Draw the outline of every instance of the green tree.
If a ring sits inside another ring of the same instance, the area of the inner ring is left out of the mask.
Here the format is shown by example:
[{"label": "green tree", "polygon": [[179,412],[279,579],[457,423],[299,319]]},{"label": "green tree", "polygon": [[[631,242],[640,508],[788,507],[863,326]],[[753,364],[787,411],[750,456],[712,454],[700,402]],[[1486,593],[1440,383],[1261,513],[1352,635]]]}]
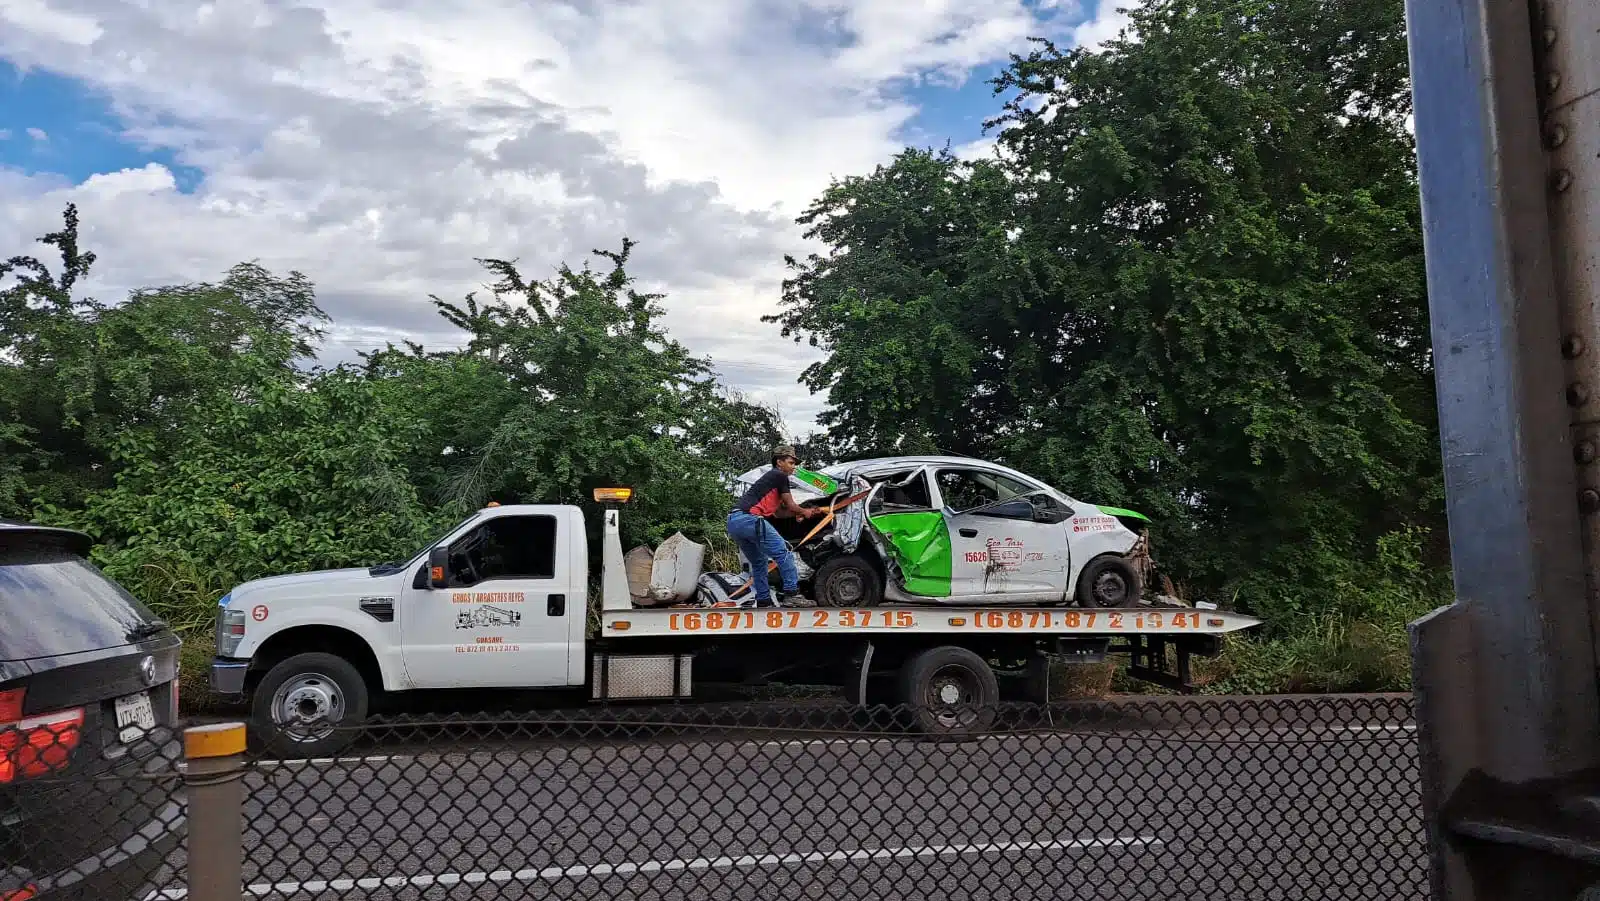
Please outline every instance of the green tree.
[{"label": "green tree", "polygon": [[964,163],[947,152],[907,150],[871,174],[838,180],[797,220],[832,250],[800,260],[785,258],[793,274],[783,285],[782,311],[765,319],[780,323],[784,336],[803,337],[829,355],[803,372],[803,382],[830,400],[820,419],[842,456],[865,456],[880,453],[925,453],[940,449],[973,454],[993,451],[998,425],[1008,417],[1010,403],[1001,360],[988,352],[991,341],[1004,340],[1010,319],[1024,310],[1008,260],[1009,184],[994,162]]},{"label": "green tree", "polygon": [[870,175],[836,182],[800,219],[831,250],[796,264],[777,318],[786,332],[831,354],[804,377],[828,394],[830,437],[845,451],[950,449],[1001,458],[1085,497],[1134,505],[1158,518],[1157,546],[1166,565],[1194,589],[1284,618],[1342,601],[1338,562],[1375,555],[1382,535],[1442,523],[1417,193],[1409,136],[1402,6],[1391,0],[1240,2],[1233,0],[1155,0],[1132,13],[1131,36],[1095,54],[1041,43],[997,79],[996,92],[1010,95],[993,124],[1002,126],[999,161],[963,164],[946,153],[908,151]]},{"label": "green tree", "polygon": [[145,432],[127,432],[112,445],[117,472],[113,486],[94,492],[81,509],[44,508],[46,520],[83,529],[96,538],[95,560],[176,623],[191,627],[204,622],[219,593],[242,581],[267,575],[321,568],[376,564],[412,552],[447,523],[448,515],[422,504],[400,457],[419,427],[404,411],[384,404],[375,386],[347,367],[297,378],[266,361],[257,366],[248,399],[216,394],[202,402],[171,450]]},{"label": "green tree", "polygon": [[[505,502],[577,503],[593,511],[592,489],[620,484],[635,488],[635,499],[624,521],[629,540],[655,541],[679,528],[703,538],[721,531],[720,519],[728,507],[727,484],[749,457],[751,444],[775,441],[776,426],[769,412],[728,394],[714,379],[709,364],[669,337],[659,325],[660,296],[637,291],[625,267],[634,243],[625,239],[620,251],[594,251],[610,265],[605,271],[561,265],[549,280],[528,280],[510,260],[480,260],[494,278],[489,302],[469,295],[460,305],[435,299],[443,317],[469,333],[465,351],[429,358],[414,348],[408,358],[393,352],[372,358],[378,374],[433,408],[459,397],[461,412],[435,417],[426,453],[453,449],[438,478],[457,509],[471,508],[491,498]],[[462,375],[485,387],[473,399],[458,395]],[[410,391],[424,372],[431,381],[428,391]]]},{"label": "green tree", "polygon": [[499,424],[520,404],[518,391],[504,370],[481,352],[453,350],[429,352],[413,344],[401,349],[392,346],[363,355],[363,373],[378,394],[382,407],[400,410],[415,427],[414,442],[398,450],[424,503],[458,514],[487,500],[502,499],[510,484],[498,480],[498,473],[479,464],[492,447]]},{"label": "green tree", "polygon": [[1243,580],[1261,609],[1275,610],[1285,575],[1297,586],[1322,586],[1329,557],[1371,554],[1380,535],[1408,524],[1438,523],[1440,494],[1417,192],[1409,133],[1402,7],[1392,2],[1161,0],[1133,13],[1134,39],[1115,41],[1101,54],[1042,45],[999,78],[997,89],[1017,92],[999,120],[1023,202],[1017,210],[1018,243],[1051,263],[1040,276],[1057,318],[1027,340],[1060,363],[1027,379],[1049,403],[1033,410],[1008,444],[1012,453],[1096,487],[1137,486],[1166,514],[1187,513],[1191,530],[1170,535],[1194,576],[1212,585]]},{"label": "green tree", "polygon": [[217,395],[246,396],[264,362],[283,373],[293,372],[312,352],[327,318],[316,305],[309,280],[297,272],[283,279],[252,263],[232,267],[220,282],[140,289],[116,306],[73,294],[75,285],[88,275],[95,255],[79,250],[77,210],[68,206],[63,229],[40,240],[60,251],[59,275],[35,257],[17,256],[0,266],[0,284],[9,273],[16,281],[0,293],[0,453],[8,462],[0,470],[0,513],[25,516],[35,498],[58,504],[80,503],[87,492],[109,484],[116,468],[111,445],[129,432],[142,433],[168,453],[196,407]]}]

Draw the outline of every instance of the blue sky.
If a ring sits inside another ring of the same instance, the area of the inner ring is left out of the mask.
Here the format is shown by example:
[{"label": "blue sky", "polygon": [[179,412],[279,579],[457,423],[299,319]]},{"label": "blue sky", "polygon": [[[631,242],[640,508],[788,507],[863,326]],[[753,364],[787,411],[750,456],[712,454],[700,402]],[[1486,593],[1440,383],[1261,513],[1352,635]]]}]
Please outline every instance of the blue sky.
[{"label": "blue sky", "polygon": [[[170,149],[144,146],[126,135],[125,128],[108,98],[77,80],[40,69],[24,71],[0,58],[0,165],[31,175],[51,173],[78,184],[93,174],[140,167],[155,161],[173,171],[181,191],[192,191],[203,176],[198,170],[181,165]],[[906,143],[917,146],[960,145],[981,137],[983,121],[999,112],[1001,98],[993,96],[989,81],[1004,68],[998,64],[976,68],[960,85],[933,78],[902,87],[902,96],[919,110],[897,136]]]},{"label": "blue sky", "polygon": [[23,71],[9,61],[0,60],[0,157],[0,164],[30,174],[54,174],[78,184],[93,174],[141,167],[150,162],[160,162],[173,172],[181,191],[192,190],[201,176],[197,171],[179,164],[170,150],[144,147],[126,137],[125,130],[107,98],[89,89],[83,82],[38,69]]},{"label": "blue sky", "polygon": [[1000,112],[1005,98],[993,94],[993,86],[988,82],[1003,70],[1004,66],[996,64],[976,68],[958,87],[945,83],[928,82],[905,89],[904,96],[920,110],[901,131],[898,137],[908,144],[922,147],[942,145],[946,140],[957,146],[983,137],[982,123]]}]

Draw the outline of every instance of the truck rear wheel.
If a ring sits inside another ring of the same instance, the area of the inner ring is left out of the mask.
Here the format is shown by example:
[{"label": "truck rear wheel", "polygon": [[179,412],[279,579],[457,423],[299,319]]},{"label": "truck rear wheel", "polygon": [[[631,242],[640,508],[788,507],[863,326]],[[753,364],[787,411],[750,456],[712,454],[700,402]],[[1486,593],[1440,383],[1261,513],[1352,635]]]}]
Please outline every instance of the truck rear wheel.
[{"label": "truck rear wheel", "polygon": [[954,646],[942,646],[920,652],[905,662],[900,671],[900,696],[908,706],[914,728],[921,733],[938,736],[959,736],[974,735],[989,730],[997,718],[999,698],[998,680],[986,661],[970,650]]},{"label": "truck rear wheel", "polygon": [[350,744],[355,738],[355,727],[366,719],[369,703],[369,692],[365,680],[353,664],[339,656],[321,652],[311,652],[291,656],[273,666],[255,689],[252,704],[251,726],[255,737],[269,753],[300,757],[330,757]]}]

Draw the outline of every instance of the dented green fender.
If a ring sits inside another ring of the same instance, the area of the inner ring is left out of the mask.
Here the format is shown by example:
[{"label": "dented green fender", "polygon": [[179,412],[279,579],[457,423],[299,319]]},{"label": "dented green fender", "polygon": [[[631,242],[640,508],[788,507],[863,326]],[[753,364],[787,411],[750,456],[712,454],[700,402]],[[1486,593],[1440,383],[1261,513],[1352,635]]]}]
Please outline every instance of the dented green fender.
[{"label": "dented green fender", "polygon": [[953,570],[953,547],[945,517],[941,511],[916,511],[883,514],[869,518],[869,522],[879,534],[884,536],[902,576],[903,586],[907,592],[924,597],[946,597],[950,595]]}]

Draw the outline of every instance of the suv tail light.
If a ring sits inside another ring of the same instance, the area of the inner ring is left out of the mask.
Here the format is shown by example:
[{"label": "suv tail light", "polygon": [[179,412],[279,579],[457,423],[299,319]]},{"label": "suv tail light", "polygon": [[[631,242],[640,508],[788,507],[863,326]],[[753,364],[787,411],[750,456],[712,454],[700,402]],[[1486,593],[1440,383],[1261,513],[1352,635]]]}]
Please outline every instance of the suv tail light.
[{"label": "suv tail light", "polygon": [[13,782],[20,778],[36,778],[60,772],[68,766],[72,753],[81,742],[85,713],[83,707],[24,717],[22,711],[25,689],[0,691],[0,784]]}]

